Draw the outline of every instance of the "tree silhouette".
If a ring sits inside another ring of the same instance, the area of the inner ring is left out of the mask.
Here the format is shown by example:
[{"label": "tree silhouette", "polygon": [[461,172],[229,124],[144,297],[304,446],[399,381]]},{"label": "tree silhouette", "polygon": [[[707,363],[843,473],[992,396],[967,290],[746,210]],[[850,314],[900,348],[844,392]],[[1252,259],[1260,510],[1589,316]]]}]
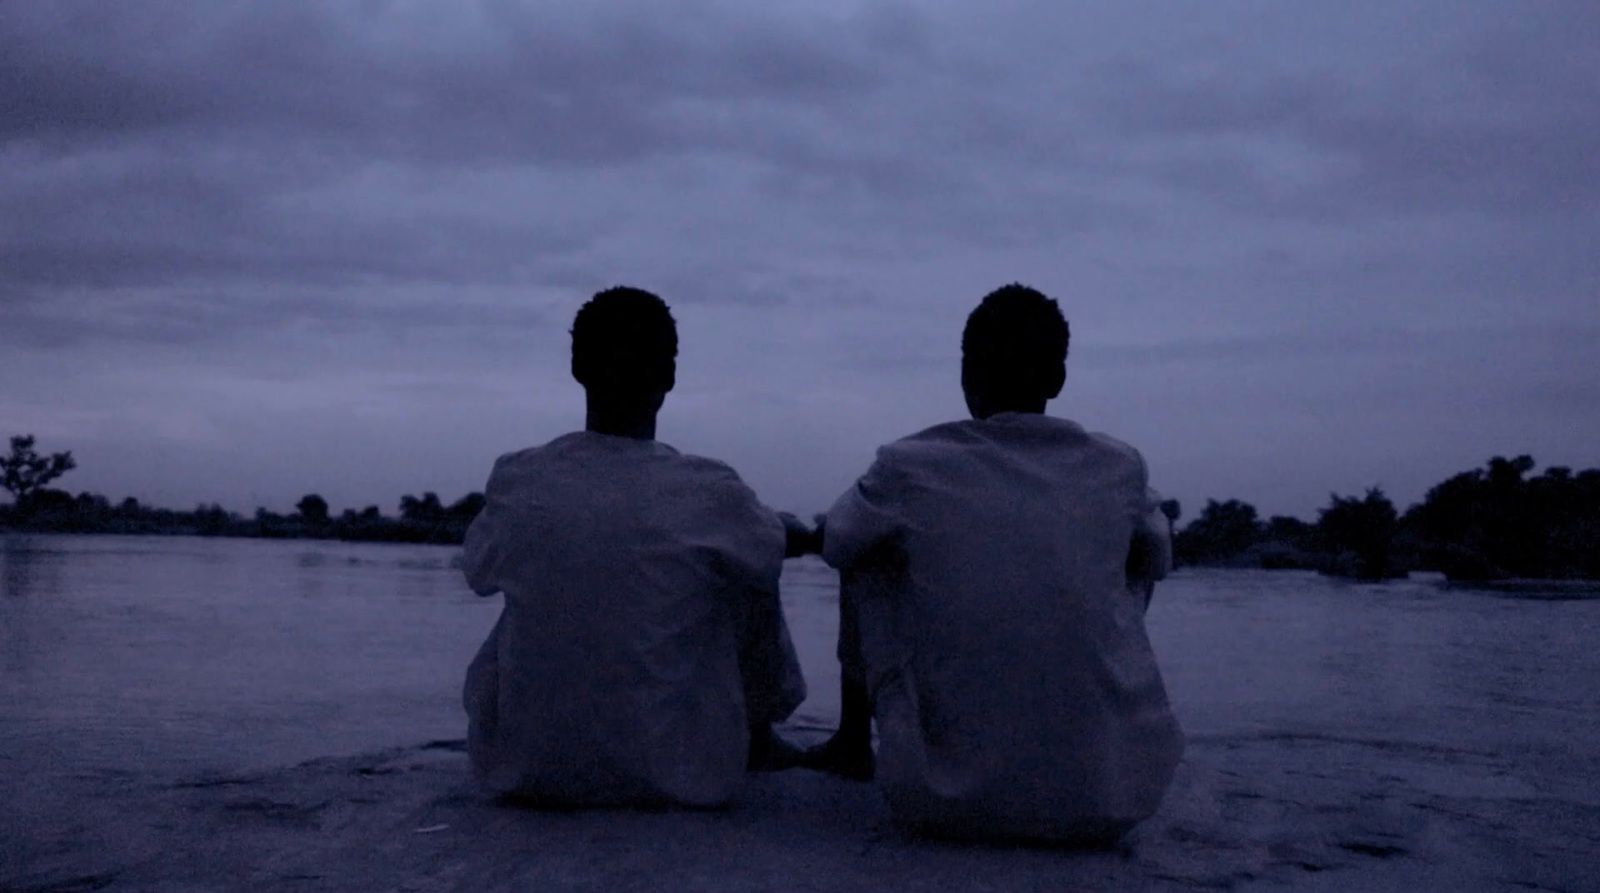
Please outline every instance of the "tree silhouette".
[{"label": "tree silhouette", "polygon": [[1320,510],[1316,531],[1334,556],[1334,564],[1329,570],[1337,574],[1365,580],[1380,580],[1396,575],[1390,559],[1393,541],[1398,528],[1396,508],[1378,487],[1367,490],[1364,498],[1346,497],[1330,494],[1330,506]]},{"label": "tree silhouette", "polygon": [[329,506],[325,499],[318,494],[305,495],[296,505],[296,509],[306,523],[315,526],[328,524],[329,520]]},{"label": "tree silhouette", "polygon": [[419,499],[410,495],[403,496],[400,501],[400,511],[403,520],[426,524],[437,523],[445,517],[445,509],[436,493],[428,491]]},{"label": "tree silhouette", "polygon": [[1423,502],[1407,511],[1403,525],[1420,543],[1423,562],[1457,580],[1481,580],[1507,577],[1600,578],[1600,470],[1588,469],[1575,474],[1566,467],[1551,467],[1535,478],[1526,477],[1535,465],[1533,458],[1522,454],[1512,459],[1496,456],[1482,469],[1458,474],[1430,489]]},{"label": "tree silhouette", "polygon": [[1293,516],[1273,515],[1268,521],[1264,530],[1264,538],[1271,541],[1280,542],[1295,549],[1310,550],[1313,546],[1314,527]]},{"label": "tree silhouette", "polygon": [[35,437],[28,436],[13,436],[10,440],[10,455],[0,459],[0,470],[3,474],[3,487],[12,493],[18,506],[23,505],[35,493],[76,466],[70,451],[51,454],[47,457],[38,455],[34,450]]},{"label": "tree silhouette", "polygon": [[1161,502],[1159,506],[1160,511],[1166,516],[1170,524],[1175,525],[1182,514],[1181,503],[1176,499],[1168,499]]},{"label": "tree silhouette", "polygon": [[1198,518],[1185,527],[1175,540],[1175,550],[1183,563],[1226,562],[1236,558],[1259,541],[1261,533],[1261,527],[1255,507],[1235,499],[1220,503],[1213,499],[1208,499]]},{"label": "tree silhouette", "polygon": [[477,492],[471,492],[449,507],[448,512],[452,519],[462,523],[469,523],[479,514],[486,504],[486,499],[483,493]]}]

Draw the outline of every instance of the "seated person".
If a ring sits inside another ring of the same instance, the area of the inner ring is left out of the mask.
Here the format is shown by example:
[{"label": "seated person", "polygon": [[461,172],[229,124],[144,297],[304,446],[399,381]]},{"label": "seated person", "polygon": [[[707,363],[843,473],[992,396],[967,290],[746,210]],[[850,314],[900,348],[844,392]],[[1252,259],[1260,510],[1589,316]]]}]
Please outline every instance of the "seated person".
[{"label": "seated person", "polygon": [[634,288],[615,288],[599,293],[578,312],[572,328],[572,374],[587,392],[586,429],[497,459],[486,488],[486,506],[468,530],[462,562],[467,581],[479,595],[505,593],[503,614],[468,669],[464,690],[470,760],[479,779],[494,792],[549,805],[722,805],[737,793],[747,769],[791,766],[798,753],[771,731],[804,700],[805,688],[779,602],[778,580],[787,544],[806,529],[766,508],[730,467],[714,460],[685,455],[654,439],[657,413],[674,383],[678,335],[668,308],[657,296]]},{"label": "seated person", "polygon": [[[1170,565],[1169,531],[1137,450],[1043,411],[1064,385],[1069,329],[1056,303],[1033,289],[1011,284],[988,295],[969,317],[962,341],[962,387],[973,419],[940,425],[882,447],[869,471],[826,513],[822,557],[841,572],[842,722],[835,737],[808,755],[808,765],[863,779],[875,776],[897,820],[934,835],[1108,843],[1155,811],[1181,756],[1182,742],[1143,623],[1148,595]],[[870,734],[875,715],[879,739],[875,763]]]}]

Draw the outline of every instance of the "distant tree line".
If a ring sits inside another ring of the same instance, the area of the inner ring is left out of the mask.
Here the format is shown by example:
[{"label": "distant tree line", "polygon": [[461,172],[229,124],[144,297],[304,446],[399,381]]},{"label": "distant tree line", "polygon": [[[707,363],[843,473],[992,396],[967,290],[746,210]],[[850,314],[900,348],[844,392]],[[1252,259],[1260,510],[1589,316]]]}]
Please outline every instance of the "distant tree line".
[{"label": "distant tree line", "polygon": [[468,526],[485,504],[484,496],[476,491],[446,506],[434,492],[400,498],[398,517],[385,516],[376,505],[333,515],[325,498],[315,493],[302,497],[291,514],[279,514],[260,507],[249,517],[206,503],[188,512],[147,506],[130,497],[114,504],[103,495],[86,492],[74,494],[47,486],[76,466],[70,452],[41,456],[34,451],[34,437],[12,437],[10,454],[0,458],[0,484],[14,496],[12,506],[0,506],[0,526],[45,532],[141,534],[334,539],[353,541],[460,544]]},{"label": "distant tree line", "polygon": [[1368,580],[1388,579],[1414,570],[1439,571],[1454,581],[1482,581],[1513,578],[1600,579],[1600,468],[1573,473],[1568,467],[1551,467],[1533,478],[1534,460],[1525,454],[1512,459],[1493,457],[1484,468],[1460,473],[1429,489],[1423,501],[1401,513],[1376,486],[1360,497],[1334,494],[1313,523],[1278,515],[1262,521],[1253,506],[1238,500],[1208,500],[1198,517],[1178,532],[1173,545],[1180,564],[1246,567],[1312,569],[1335,575]]},{"label": "distant tree line", "polygon": [[[1483,468],[1457,474],[1430,489],[1423,500],[1400,514],[1381,489],[1374,487],[1359,497],[1333,494],[1312,523],[1280,514],[1261,521],[1254,506],[1238,500],[1208,500],[1197,518],[1177,531],[1173,546],[1178,564],[1312,570],[1357,579],[1382,580],[1417,570],[1440,571],[1453,580],[1478,581],[1512,578],[1600,579],[1600,468],[1577,472],[1555,466],[1532,478],[1535,461],[1524,454],[1513,459],[1495,457]],[[199,535],[458,544],[485,502],[483,494],[474,492],[447,506],[432,492],[400,498],[398,518],[383,515],[377,505],[334,515],[323,496],[308,493],[287,516],[259,508],[248,518],[209,503],[187,512],[144,506],[131,497],[113,505],[105,496],[85,492],[74,495],[47,485],[76,467],[70,452],[38,455],[33,436],[12,437],[10,454],[0,458],[0,484],[15,497],[12,506],[0,506],[0,527],[57,532]],[[1169,500],[1160,507],[1175,527],[1182,514],[1177,500]]]}]

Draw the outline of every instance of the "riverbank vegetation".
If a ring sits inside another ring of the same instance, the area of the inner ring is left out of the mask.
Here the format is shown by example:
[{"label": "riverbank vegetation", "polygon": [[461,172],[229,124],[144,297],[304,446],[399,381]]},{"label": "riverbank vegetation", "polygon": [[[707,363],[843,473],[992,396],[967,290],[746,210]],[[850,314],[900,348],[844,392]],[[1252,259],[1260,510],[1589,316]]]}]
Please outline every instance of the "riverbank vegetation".
[{"label": "riverbank vegetation", "polygon": [[434,492],[400,497],[397,516],[387,516],[375,505],[334,513],[320,494],[308,494],[298,501],[292,514],[279,514],[260,507],[248,517],[214,504],[201,504],[189,512],[148,506],[131,497],[114,503],[103,495],[86,492],[74,494],[47,486],[77,465],[69,452],[42,456],[35,453],[33,437],[12,437],[10,454],[0,458],[3,486],[14,496],[11,506],[0,506],[0,527],[40,532],[338,539],[352,541],[458,544],[485,502],[482,493],[471,493],[446,506]]},{"label": "riverbank vegetation", "polygon": [[295,512],[282,515],[259,507],[252,516],[241,515],[214,504],[201,504],[188,512],[147,506],[130,497],[114,504],[102,495],[84,492],[74,496],[61,490],[44,490],[24,503],[0,508],[0,529],[8,527],[37,532],[220,536],[291,539],[306,538],[383,542],[460,544],[470,523],[483,506],[483,495],[475,492],[445,506],[434,492],[402,497],[398,516],[384,515],[377,505],[331,514],[323,497],[312,493],[301,499]]},{"label": "riverbank vegetation", "polygon": [[[1600,579],[1600,469],[1547,468],[1534,476],[1535,460],[1525,455],[1510,459],[1495,457],[1483,468],[1459,473],[1432,487],[1421,502],[1400,513],[1381,489],[1374,487],[1359,495],[1332,494],[1313,522],[1283,515],[1261,519],[1255,507],[1238,499],[1208,500],[1196,519],[1180,527],[1181,507],[1170,499],[1161,507],[1175,527],[1174,550],[1179,565],[1305,569],[1356,579],[1379,580],[1403,576],[1412,571],[1436,571],[1457,582],[1515,579]],[[324,498],[314,493],[301,498],[291,514],[279,514],[260,508],[247,517],[210,503],[186,512],[146,506],[131,497],[115,503],[98,494],[51,489],[48,485],[76,467],[70,452],[39,456],[33,437],[12,437],[10,455],[0,458],[3,486],[15,497],[12,506],[0,506],[0,527],[49,532],[198,535],[458,544],[485,501],[481,493],[470,493],[448,506],[433,492],[400,497],[397,516],[384,515],[377,505],[334,513]]]},{"label": "riverbank vegetation", "polygon": [[1600,468],[1576,472],[1557,465],[1531,477],[1536,462],[1524,454],[1513,459],[1495,457],[1483,468],[1459,473],[1432,487],[1423,500],[1400,513],[1379,487],[1359,496],[1332,495],[1313,523],[1279,515],[1261,521],[1254,506],[1235,500],[1208,500],[1198,517],[1175,534],[1174,546],[1178,563],[1194,565],[1309,569],[1357,579],[1377,580],[1402,576],[1411,571],[1436,571],[1452,580],[1477,582],[1508,579],[1600,579]]}]

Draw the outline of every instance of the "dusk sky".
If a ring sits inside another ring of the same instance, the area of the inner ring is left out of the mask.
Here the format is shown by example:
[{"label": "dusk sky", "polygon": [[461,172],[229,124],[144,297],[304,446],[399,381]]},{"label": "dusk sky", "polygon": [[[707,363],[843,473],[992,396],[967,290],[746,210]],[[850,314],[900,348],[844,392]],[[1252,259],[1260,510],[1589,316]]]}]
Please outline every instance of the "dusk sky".
[{"label": "dusk sky", "polygon": [[6,0],[0,3],[0,435],[36,433],[44,450],[72,449],[80,465],[60,485],[181,508],[212,501],[245,513],[319,491],[338,512],[433,489],[448,502],[482,486],[495,456],[582,427],[583,393],[567,374],[571,315],[596,289],[628,283],[660,293],[680,321],[679,379],[659,423],[666,443],[730,462],[774,508],[823,510],[891,439],[965,414],[958,383],[960,327],[983,293],[1016,279],[1059,299],[1074,332],[1065,393],[1049,410],[1139,446],[1159,487],[1193,516],[1207,497],[1248,499],[1265,514],[1312,515],[1328,496],[1381,484],[1403,508],[1437,480],[1501,454],[1530,453],[1544,465],[1600,466],[1600,2],[1491,2],[853,3],[170,0]]}]

